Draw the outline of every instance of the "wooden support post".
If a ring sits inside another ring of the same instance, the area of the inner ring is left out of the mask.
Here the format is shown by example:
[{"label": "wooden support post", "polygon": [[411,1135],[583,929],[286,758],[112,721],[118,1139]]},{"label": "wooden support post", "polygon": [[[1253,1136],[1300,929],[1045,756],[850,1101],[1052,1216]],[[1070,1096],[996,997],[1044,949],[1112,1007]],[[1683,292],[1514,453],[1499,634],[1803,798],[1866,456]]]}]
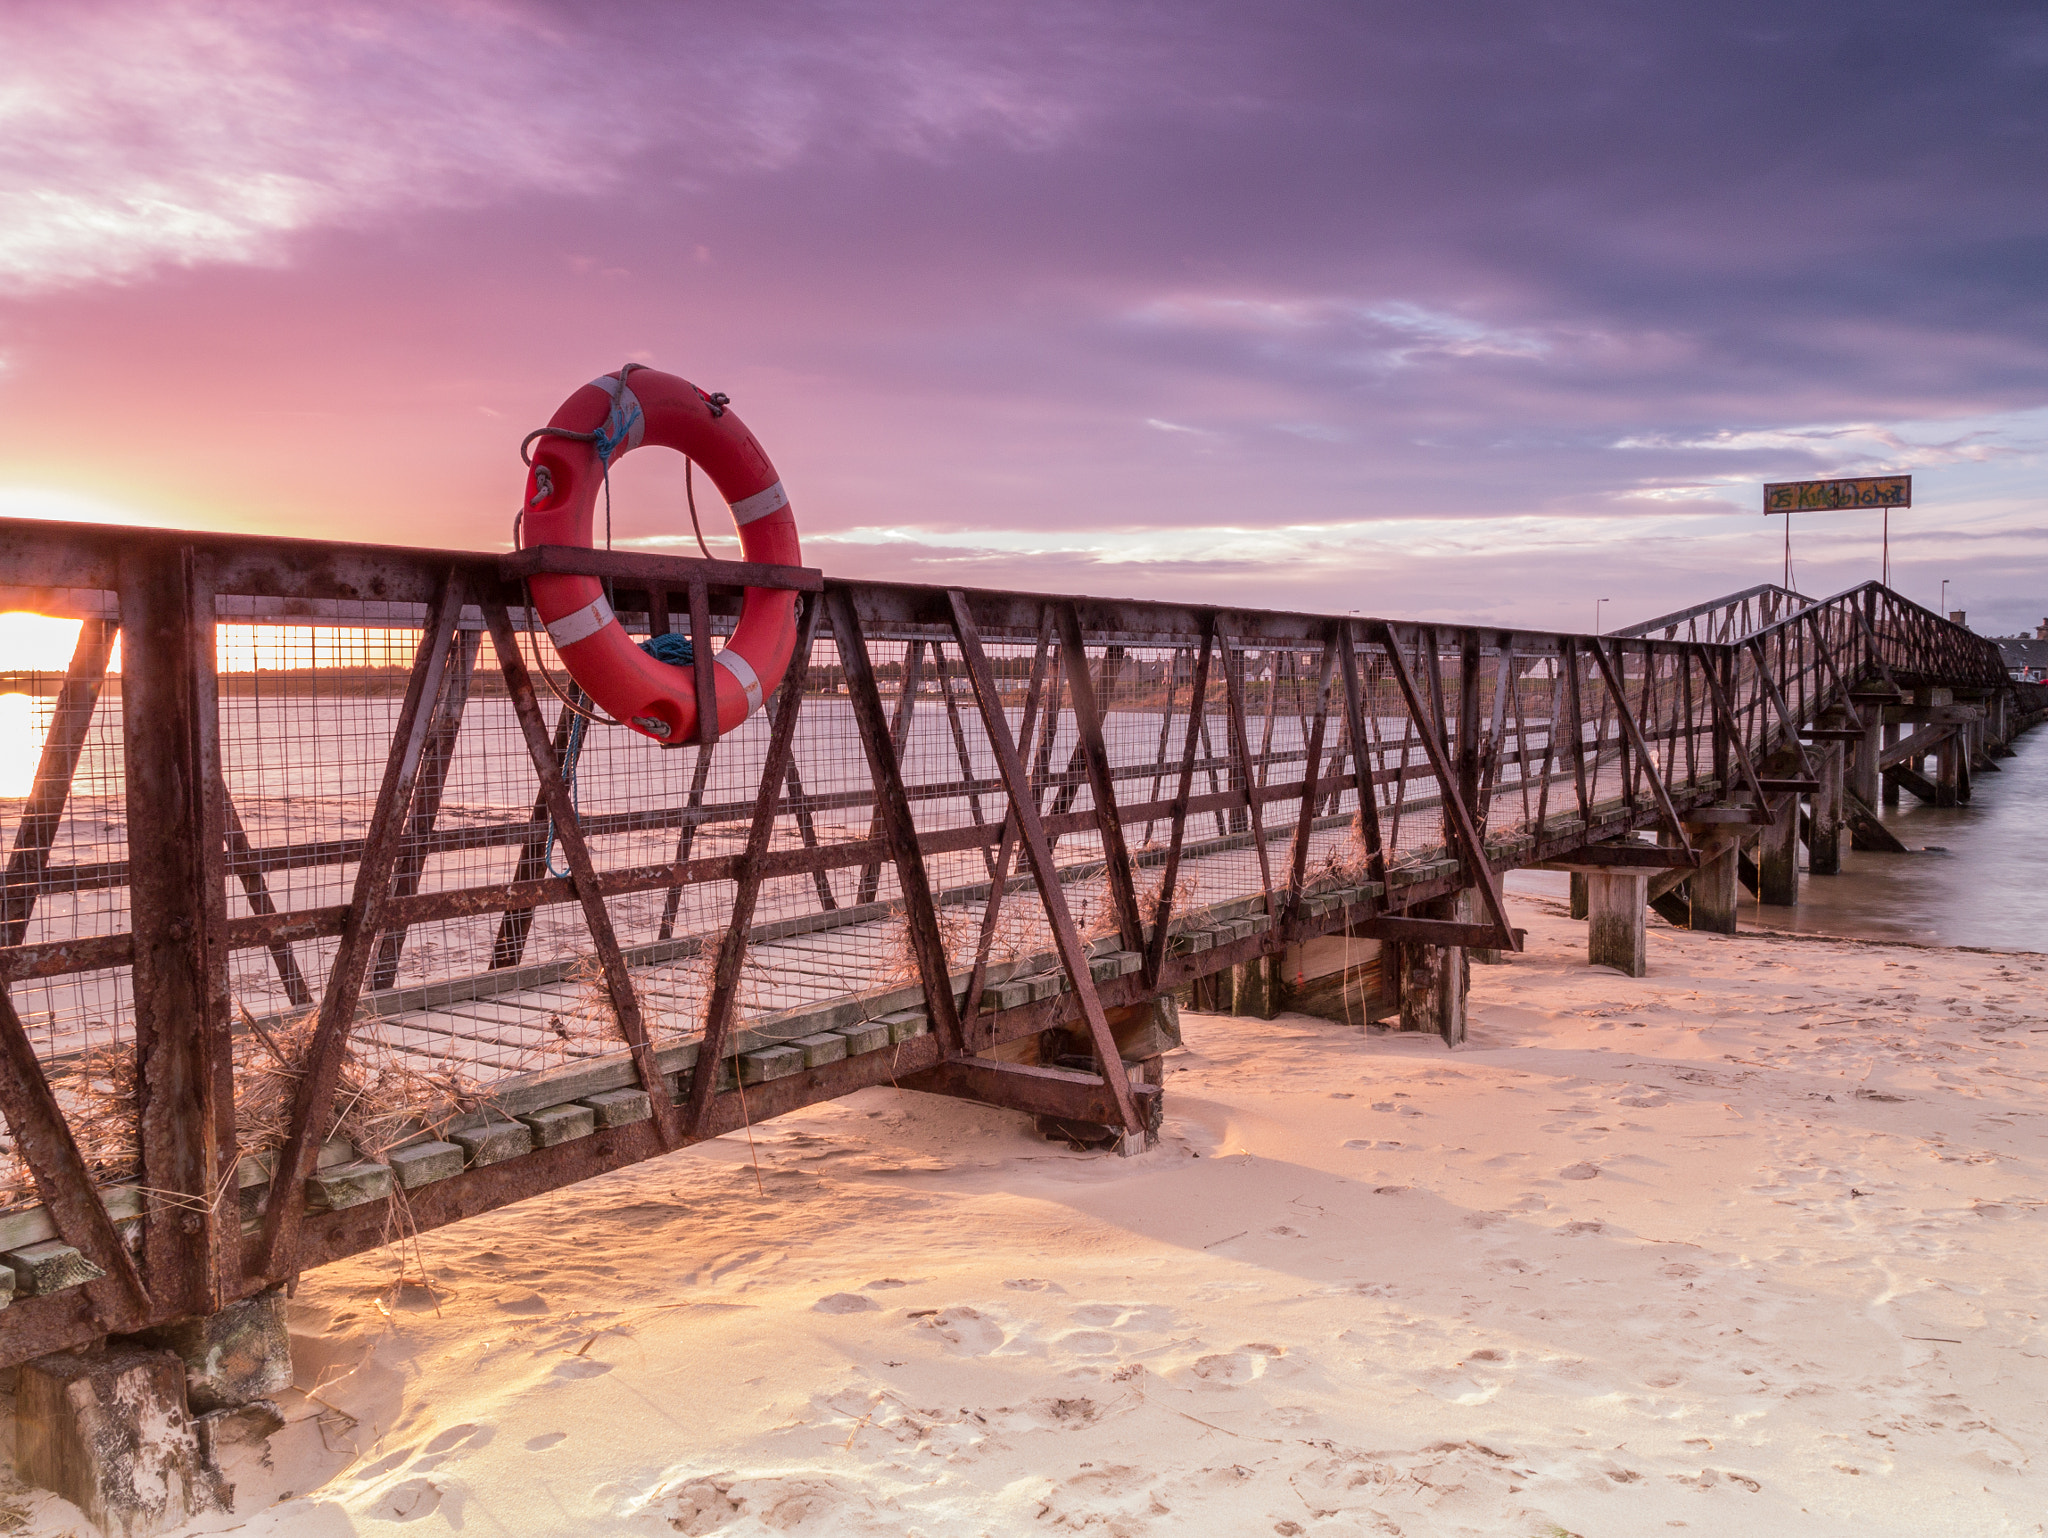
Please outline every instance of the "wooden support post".
[{"label": "wooden support post", "polygon": [[1759,880],[1758,901],[1766,905],[1794,906],[1798,899],[1799,797],[1789,794],[1777,798],[1772,808],[1773,820],[1762,827],[1757,862]]},{"label": "wooden support post", "polygon": [[1811,798],[1808,869],[1814,875],[1837,875],[1841,869],[1840,846],[1844,817],[1844,744],[1830,741],[1817,753],[1820,788]]},{"label": "wooden support post", "polygon": [[1587,873],[1589,913],[1588,936],[1588,960],[1591,965],[1612,967],[1632,978],[1646,975],[1646,903],[1650,872],[1643,870],[1613,869]]},{"label": "wooden support post", "polygon": [[144,1277],[157,1310],[212,1313],[239,1276],[238,1217],[231,1205],[225,1222],[218,1206],[235,1158],[225,915],[226,843],[218,722],[214,593],[194,547],[179,547],[169,555],[142,545],[123,551],[118,576],[124,645],[122,700],[142,1181],[152,1195],[144,1219]]},{"label": "wooden support post", "polygon": [[[1440,1035],[1448,1047],[1459,1045],[1466,1039],[1466,1005],[1469,982],[1468,959],[1465,948],[1403,941],[1384,947],[1383,955],[1398,954],[1398,982],[1400,1001],[1400,1029],[1405,1032],[1427,1032]],[[1415,916],[1444,919],[1454,918],[1455,900],[1443,897],[1419,906]]]},{"label": "wooden support post", "polygon": [[1953,733],[1941,741],[1935,750],[1937,770],[1935,780],[1936,794],[1934,804],[1939,807],[1955,807],[1961,799],[1961,755],[1957,736]]},{"label": "wooden support post", "polygon": [[[1702,863],[1689,877],[1690,927],[1695,931],[1736,934],[1740,893],[1738,881],[1739,837],[1727,836],[1717,845],[1709,840],[1698,845]],[[1710,836],[1717,830],[1707,829]]]},{"label": "wooden support post", "polygon": [[[1898,807],[1900,803],[1900,785],[1894,777],[1882,776],[1881,800],[1884,807]],[[1882,742],[1881,755],[1887,753],[1900,742],[1902,728],[1899,723],[1885,723],[1882,727]]]},{"label": "wooden support post", "polygon": [[1846,768],[1846,786],[1868,806],[1876,806],[1879,799],[1879,761],[1883,748],[1881,710],[1873,707],[1868,710],[1863,727],[1863,736],[1852,746],[1852,754]]},{"label": "wooden support post", "polygon": [[1585,920],[1589,913],[1589,898],[1585,872],[1573,871],[1569,877],[1569,917],[1574,920]]},{"label": "wooden support post", "polygon": [[1261,956],[1236,964],[1229,973],[1232,990],[1231,1014],[1270,1021],[1278,1012],[1278,975],[1275,958]]}]

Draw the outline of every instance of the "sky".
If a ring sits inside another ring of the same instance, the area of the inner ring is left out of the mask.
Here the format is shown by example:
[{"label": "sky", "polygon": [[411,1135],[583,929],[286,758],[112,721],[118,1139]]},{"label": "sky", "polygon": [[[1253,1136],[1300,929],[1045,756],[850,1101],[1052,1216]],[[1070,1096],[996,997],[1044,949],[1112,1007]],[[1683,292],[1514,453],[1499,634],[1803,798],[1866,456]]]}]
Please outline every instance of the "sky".
[{"label": "sky", "polygon": [[[1892,516],[1894,586],[2003,635],[2048,613],[2048,7],[1989,3],[1263,3],[610,3],[10,3],[0,57],[0,514],[502,549],[523,478],[516,445],[579,384],[634,360],[727,392],[783,473],[811,562],[836,575],[1579,629],[1630,621],[1780,576],[1782,523],[1761,516],[1762,481],[1909,470],[1919,506]],[[677,457],[647,448],[620,462],[614,540],[679,553],[691,547]],[[1878,575],[1879,519],[1840,513],[1795,522],[1795,584],[1822,595]]]}]

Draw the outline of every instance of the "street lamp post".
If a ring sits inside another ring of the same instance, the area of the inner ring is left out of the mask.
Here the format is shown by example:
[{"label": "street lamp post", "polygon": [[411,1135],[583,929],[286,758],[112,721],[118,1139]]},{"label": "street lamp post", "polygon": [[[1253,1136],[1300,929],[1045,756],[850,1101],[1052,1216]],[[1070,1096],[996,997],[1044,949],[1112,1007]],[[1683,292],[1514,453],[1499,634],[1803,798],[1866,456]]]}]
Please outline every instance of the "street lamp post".
[{"label": "street lamp post", "polygon": [[1596,618],[1595,631],[1596,635],[1604,634],[1601,622],[1601,610],[1605,603],[1613,600],[1606,598],[1598,598],[1596,602]]}]

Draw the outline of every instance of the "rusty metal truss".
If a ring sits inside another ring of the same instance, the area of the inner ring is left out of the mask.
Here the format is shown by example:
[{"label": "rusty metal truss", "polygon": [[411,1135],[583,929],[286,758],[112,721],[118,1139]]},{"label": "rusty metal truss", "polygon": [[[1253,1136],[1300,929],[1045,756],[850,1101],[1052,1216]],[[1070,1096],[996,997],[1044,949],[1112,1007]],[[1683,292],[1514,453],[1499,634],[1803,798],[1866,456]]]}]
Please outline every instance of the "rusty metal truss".
[{"label": "rusty metal truss", "polygon": [[[1803,735],[1860,726],[1868,704],[1929,684],[1988,697],[2014,691],[1994,646],[1874,584],[1818,601],[1764,589],[1606,636],[829,579],[817,571],[555,548],[503,555],[0,521],[0,605],[83,620],[70,669],[14,683],[36,701],[43,744],[25,798],[0,803],[0,1101],[19,1178],[0,1241],[68,1244],[89,1280],[0,1309],[0,1362],[216,1308],[320,1264],[874,1084],[894,1083],[1138,1130],[1158,1117],[1159,1089],[1128,1070],[1115,1033],[1130,1010],[1220,971],[1335,931],[1407,945],[1519,946],[1501,898],[1500,873],[1654,828],[1683,867],[1689,819],[1767,819],[1772,798],[1812,774]],[[729,734],[667,748],[579,723],[576,691],[528,612],[523,580],[541,571],[600,575],[630,630],[688,633],[702,677],[748,586],[803,594],[796,657],[768,709]],[[337,1140],[337,1084],[371,1052],[422,1079],[446,1078],[456,1119],[410,1126],[373,1150]],[[240,1064],[290,1031],[296,1087],[256,1139]],[[457,1169],[392,1186],[401,1158],[467,1135]],[[1058,1029],[1086,1063],[1030,1063],[1003,1048]]]}]

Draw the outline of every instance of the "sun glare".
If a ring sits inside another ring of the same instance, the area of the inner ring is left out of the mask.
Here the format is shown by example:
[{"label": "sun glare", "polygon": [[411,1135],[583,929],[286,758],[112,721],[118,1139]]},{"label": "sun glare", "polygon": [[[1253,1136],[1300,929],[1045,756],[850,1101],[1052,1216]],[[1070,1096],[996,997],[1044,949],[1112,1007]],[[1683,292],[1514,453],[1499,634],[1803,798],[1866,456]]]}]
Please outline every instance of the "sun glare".
[{"label": "sun glare", "polygon": [[23,693],[0,694],[0,799],[22,798],[29,795],[37,762],[47,731],[46,711],[38,708],[38,701]]},{"label": "sun glare", "polygon": [[0,613],[0,674],[31,672],[62,672],[68,667],[80,628],[80,622],[19,611]]}]

